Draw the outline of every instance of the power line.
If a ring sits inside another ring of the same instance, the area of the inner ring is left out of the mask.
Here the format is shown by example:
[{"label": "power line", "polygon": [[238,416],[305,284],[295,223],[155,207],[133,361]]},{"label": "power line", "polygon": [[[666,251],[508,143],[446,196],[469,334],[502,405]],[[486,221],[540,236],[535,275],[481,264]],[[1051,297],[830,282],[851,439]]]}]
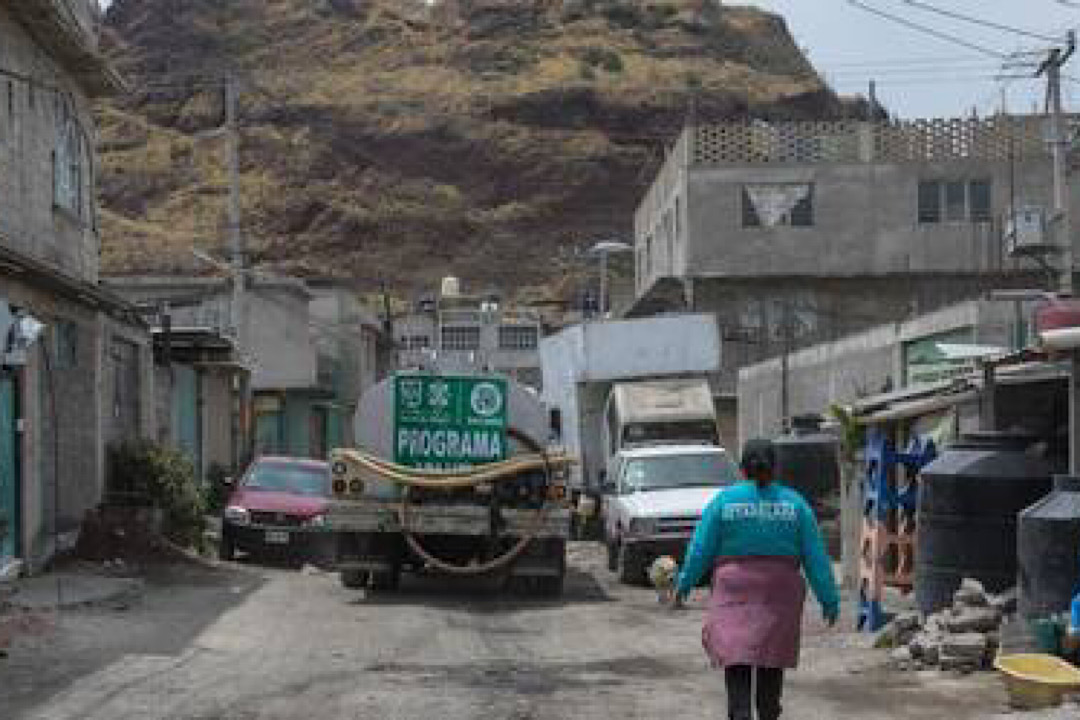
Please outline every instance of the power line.
[{"label": "power line", "polygon": [[892,13],[870,6],[859,0],[845,0],[848,4],[868,12],[882,17],[914,30],[954,44],[959,45],[983,54],[1000,59],[1006,59],[1006,55],[961,38],[912,21]]},{"label": "power line", "polygon": [[969,61],[982,63],[986,62],[981,56],[967,54],[963,55],[903,57],[889,58],[878,60],[867,60],[863,55],[856,60],[853,55],[810,57],[815,62],[834,67],[851,65],[898,66],[953,63]]},{"label": "power line", "polygon": [[1046,42],[1055,43],[1060,42],[1061,38],[1055,38],[1026,30],[966,15],[955,11],[942,8],[920,0],[901,0],[907,5],[946,17],[1005,32],[1013,33]]}]

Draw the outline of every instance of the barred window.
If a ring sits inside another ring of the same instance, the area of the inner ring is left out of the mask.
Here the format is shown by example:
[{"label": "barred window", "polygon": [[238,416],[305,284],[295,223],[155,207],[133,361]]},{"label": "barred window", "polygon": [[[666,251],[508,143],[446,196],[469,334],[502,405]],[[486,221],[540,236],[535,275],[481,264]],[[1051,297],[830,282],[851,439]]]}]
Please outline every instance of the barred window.
[{"label": "barred window", "polygon": [[918,183],[917,198],[917,219],[920,224],[935,224],[943,222],[989,222],[992,218],[992,187],[990,179],[925,180]]},{"label": "barred window", "polygon": [[67,210],[79,217],[83,216],[83,182],[84,144],[78,120],[69,104],[65,102],[60,104],[57,117],[57,140],[53,156],[53,170],[54,202],[55,206]]},{"label": "barred window", "polygon": [[408,350],[422,350],[431,347],[431,339],[428,335],[420,334],[411,335],[403,336],[400,341],[402,346]]},{"label": "barred window", "polygon": [[532,350],[537,348],[538,344],[538,331],[536,327],[532,326],[501,326],[498,331],[499,337],[499,345],[500,349],[509,350]]},{"label": "barred window", "polygon": [[480,328],[475,326],[443,326],[441,330],[441,346],[442,350],[459,351],[467,351],[478,350],[480,345]]}]

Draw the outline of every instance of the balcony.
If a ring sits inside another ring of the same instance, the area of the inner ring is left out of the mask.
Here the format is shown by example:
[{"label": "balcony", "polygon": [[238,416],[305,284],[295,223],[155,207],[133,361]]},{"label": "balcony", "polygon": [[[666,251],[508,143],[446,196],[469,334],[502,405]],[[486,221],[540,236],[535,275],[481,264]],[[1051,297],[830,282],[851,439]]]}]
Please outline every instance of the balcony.
[{"label": "balcony", "polygon": [[123,86],[120,78],[100,54],[98,44],[98,24],[101,17],[95,0],[17,0],[4,4],[13,17],[23,26],[41,48],[56,60],[90,96],[99,96],[114,93]]}]

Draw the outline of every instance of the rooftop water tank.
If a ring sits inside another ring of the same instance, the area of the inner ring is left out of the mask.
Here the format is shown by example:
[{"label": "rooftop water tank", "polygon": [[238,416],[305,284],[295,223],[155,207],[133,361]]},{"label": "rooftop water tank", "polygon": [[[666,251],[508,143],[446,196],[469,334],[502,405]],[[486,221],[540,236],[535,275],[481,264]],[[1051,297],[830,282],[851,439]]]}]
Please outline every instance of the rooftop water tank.
[{"label": "rooftop water tank", "polygon": [[990,592],[1000,592],[1014,586],[1017,573],[1017,514],[1047,494],[1051,486],[1051,467],[1045,459],[1025,452],[1034,440],[1028,436],[996,432],[978,432],[965,435],[921,471],[919,486],[915,571],[916,599],[920,610],[927,614],[936,612],[950,605],[955,591],[964,577],[978,579]]},{"label": "rooftop water tank", "polygon": [[793,417],[791,432],[774,440],[777,457],[777,477],[786,485],[799,491],[816,511],[820,512],[823,500],[832,493],[839,491],[840,476],[838,440],[835,436],[821,431],[822,417],[814,415]]},{"label": "rooftop water tank", "polygon": [[460,296],[461,292],[460,280],[456,277],[450,276],[442,278],[441,287],[441,296],[445,298],[455,298]]}]

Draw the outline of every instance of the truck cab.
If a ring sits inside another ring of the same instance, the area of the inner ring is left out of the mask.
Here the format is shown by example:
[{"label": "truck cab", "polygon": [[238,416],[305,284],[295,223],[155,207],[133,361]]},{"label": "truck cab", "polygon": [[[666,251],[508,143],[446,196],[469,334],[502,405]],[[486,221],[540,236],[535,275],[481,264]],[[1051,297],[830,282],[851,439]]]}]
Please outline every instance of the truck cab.
[{"label": "truck cab", "polygon": [[634,585],[645,582],[648,567],[658,557],[669,555],[681,562],[689,541],[706,507],[722,488],[738,482],[741,477],[737,465],[722,447],[690,444],[621,449],[615,456],[603,489],[604,533],[609,569],[617,573],[622,582]]}]

